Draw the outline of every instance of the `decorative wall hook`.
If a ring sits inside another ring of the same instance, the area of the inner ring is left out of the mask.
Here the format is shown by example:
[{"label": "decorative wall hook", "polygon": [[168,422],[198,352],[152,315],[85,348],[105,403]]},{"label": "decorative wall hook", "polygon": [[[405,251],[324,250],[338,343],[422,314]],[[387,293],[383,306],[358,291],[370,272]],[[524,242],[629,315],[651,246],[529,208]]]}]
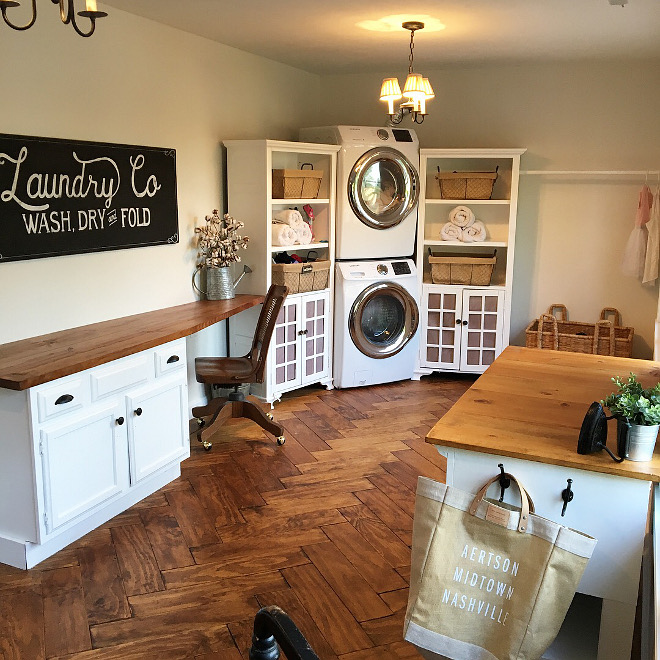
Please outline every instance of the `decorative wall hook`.
[{"label": "decorative wall hook", "polygon": [[511,483],[510,478],[506,475],[502,462],[498,466],[501,472],[499,479],[499,483],[501,491],[500,494],[499,501],[502,502],[504,498],[505,490],[510,487]]},{"label": "decorative wall hook", "polygon": [[562,499],[564,503],[562,508],[561,515],[563,517],[566,511],[568,503],[572,501],[574,496],[574,492],[572,491],[571,487],[573,480],[571,479],[567,479],[567,486],[562,492]]}]

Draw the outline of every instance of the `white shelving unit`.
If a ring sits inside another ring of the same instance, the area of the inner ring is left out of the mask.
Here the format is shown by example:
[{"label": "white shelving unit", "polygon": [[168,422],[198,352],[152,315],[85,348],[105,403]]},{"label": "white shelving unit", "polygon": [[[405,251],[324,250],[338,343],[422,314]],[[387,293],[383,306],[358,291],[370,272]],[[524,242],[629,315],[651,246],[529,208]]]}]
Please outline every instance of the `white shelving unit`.
[{"label": "white shelving unit", "polygon": [[[420,149],[420,178],[421,182],[417,248],[417,260],[421,281],[421,336],[419,357],[414,378],[437,371],[482,373],[509,343],[511,303],[520,158],[525,149]],[[497,253],[497,261],[489,286],[433,284],[429,262],[429,250],[436,254],[456,253],[487,254]],[[435,176],[439,172],[476,172],[493,171],[497,168],[498,174],[490,199],[478,200],[442,199],[439,183]],[[468,243],[441,240],[441,231],[452,209],[459,205],[468,207],[487,228],[487,238],[484,242]]]},{"label": "white shelving unit", "polygon": [[[226,141],[227,155],[228,213],[245,223],[244,233],[251,238],[243,260],[253,270],[240,284],[238,291],[265,294],[272,282],[272,261],[275,254],[285,252],[306,256],[312,250],[316,251],[318,260],[328,260],[330,264],[328,287],[322,290],[289,295],[279,316],[269,351],[265,380],[262,386],[253,386],[252,392],[271,404],[286,392],[316,382],[332,387],[332,310],[333,306],[336,166],[338,146],[332,145],[266,140]],[[315,219],[313,224],[314,242],[308,245],[276,246],[272,244],[271,224],[274,214],[283,209],[297,208],[305,218],[303,207],[308,204],[313,208]],[[304,163],[311,163],[314,170],[323,171],[318,198],[277,199],[272,197],[272,169],[300,169]],[[244,355],[249,349],[259,311],[256,307],[230,319],[231,355]]]}]

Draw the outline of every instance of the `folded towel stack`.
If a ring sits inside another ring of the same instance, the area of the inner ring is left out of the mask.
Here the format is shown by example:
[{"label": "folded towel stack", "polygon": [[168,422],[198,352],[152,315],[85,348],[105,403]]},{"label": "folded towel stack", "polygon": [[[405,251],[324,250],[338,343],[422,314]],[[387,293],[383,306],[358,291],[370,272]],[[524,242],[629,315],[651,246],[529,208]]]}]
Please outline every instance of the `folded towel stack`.
[{"label": "folded towel stack", "polygon": [[[273,245],[285,246],[295,244],[306,245],[312,243],[312,231],[308,224],[304,221],[300,212],[294,209],[288,209],[277,212],[273,216]],[[294,237],[291,242],[291,232]],[[277,229],[279,228],[288,228],[286,229]]]},{"label": "folded towel stack", "polygon": [[467,206],[457,206],[449,212],[449,221],[441,228],[441,239],[447,241],[458,241],[470,243],[483,241],[487,238],[486,226],[480,221],[476,220],[473,212]]}]

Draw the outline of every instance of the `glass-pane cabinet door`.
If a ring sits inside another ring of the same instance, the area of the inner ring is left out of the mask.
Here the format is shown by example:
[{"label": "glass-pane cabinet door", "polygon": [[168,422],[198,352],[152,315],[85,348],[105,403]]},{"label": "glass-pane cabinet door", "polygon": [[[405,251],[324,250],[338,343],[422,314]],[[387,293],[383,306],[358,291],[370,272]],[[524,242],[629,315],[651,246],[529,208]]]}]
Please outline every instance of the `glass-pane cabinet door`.
[{"label": "glass-pane cabinet door", "polygon": [[461,310],[461,291],[455,288],[449,289],[433,286],[424,289],[426,296],[422,327],[423,333],[421,363],[424,367],[433,368],[458,369],[460,362]]},{"label": "glass-pane cabinet door", "polygon": [[329,337],[328,318],[329,294],[326,290],[316,294],[303,297],[302,302],[303,323],[302,346],[302,385],[315,382],[329,374],[329,360],[328,341]]},{"label": "glass-pane cabinet door", "polygon": [[504,296],[503,291],[473,290],[463,290],[463,309],[461,319],[462,334],[461,341],[461,356],[460,369],[470,371],[484,371],[492,363],[502,350],[502,335]]},{"label": "glass-pane cabinet door", "polygon": [[298,326],[300,322],[300,305],[298,299],[286,299],[279,313],[271,342],[269,357],[273,366],[273,386],[275,390],[286,388],[301,384],[301,376],[298,355],[299,346],[298,337]]}]

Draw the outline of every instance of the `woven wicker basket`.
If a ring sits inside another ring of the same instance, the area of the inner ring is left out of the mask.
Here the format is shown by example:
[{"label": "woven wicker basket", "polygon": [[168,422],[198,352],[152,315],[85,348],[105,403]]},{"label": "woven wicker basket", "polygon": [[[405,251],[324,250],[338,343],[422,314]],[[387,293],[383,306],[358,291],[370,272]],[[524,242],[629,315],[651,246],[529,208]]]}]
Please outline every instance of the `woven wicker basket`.
[{"label": "woven wicker basket", "polygon": [[284,285],[289,289],[288,294],[302,293],[324,289],[328,287],[330,263],[329,261],[315,261],[317,262],[286,264],[273,264],[272,269],[272,283],[276,285]]},{"label": "woven wicker basket", "polygon": [[498,168],[493,172],[438,172],[435,177],[440,187],[441,198],[446,199],[490,199],[492,194],[494,184],[498,174]]},{"label": "woven wicker basket", "polygon": [[616,308],[603,308],[600,315],[600,320],[594,323],[567,321],[567,308],[561,304],[550,305],[547,312],[529,324],[526,330],[526,347],[621,357],[631,357],[634,332],[634,328],[621,326],[621,314]]},{"label": "woven wicker basket", "polygon": [[304,198],[316,199],[319,193],[321,181],[323,177],[323,171],[319,170],[314,170],[312,163],[304,163],[301,168],[308,166],[312,169],[302,169],[298,170],[288,169],[274,169],[272,172],[272,195],[273,199]]},{"label": "woven wicker basket", "polygon": [[491,280],[494,267],[496,263],[496,251],[489,255],[477,254],[456,253],[430,254],[429,261],[431,272],[432,282],[436,284],[454,284],[488,286]]}]

